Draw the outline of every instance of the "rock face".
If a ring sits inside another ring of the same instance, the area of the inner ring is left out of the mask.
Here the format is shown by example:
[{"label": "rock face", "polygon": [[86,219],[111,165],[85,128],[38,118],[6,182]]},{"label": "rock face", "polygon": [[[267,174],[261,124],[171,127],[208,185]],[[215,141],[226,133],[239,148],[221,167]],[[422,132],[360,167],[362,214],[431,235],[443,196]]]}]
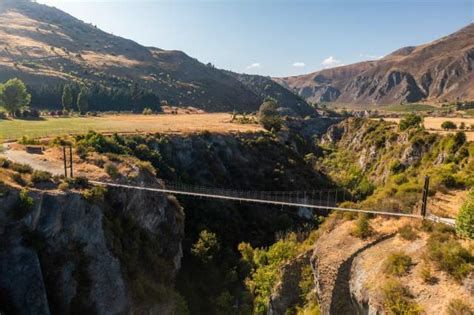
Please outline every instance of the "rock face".
[{"label": "rock face", "polygon": [[460,100],[474,100],[474,94],[474,24],[470,24],[457,32],[430,43],[415,47],[402,48],[379,60],[363,62],[320,71],[306,75],[283,78],[275,78],[276,81],[294,91],[308,100],[314,102],[332,102],[366,104],[388,104],[414,102],[426,100],[433,101]]},{"label": "rock face", "polygon": [[[1,239],[5,240],[0,250],[0,306],[4,311],[21,314],[46,314],[55,313],[62,314],[81,313],[110,314],[130,313],[139,308],[144,312],[154,315],[156,309],[173,309],[166,301],[136,304],[134,288],[127,277],[123,257],[116,254],[115,245],[110,242],[118,237],[106,224],[112,215],[117,222],[129,220],[141,231],[143,236],[159,239],[160,251],[157,255],[171,267],[163,268],[162,272],[168,274],[171,280],[180,266],[181,252],[181,242],[184,232],[184,216],[178,203],[165,195],[112,189],[106,193],[104,202],[98,205],[88,202],[80,193],[34,192],[29,194],[35,199],[33,211],[17,221],[9,215],[14,209],[1,202],[0,211],[5,214],[0,231]],[[169,281],[161,284],[172,289],[173,283]],[[12,189],[2,200],[16,194]],[[126,252],[133,249],[125,247],[121,250]],[[148,275],[153,280],[154,274]]]}]

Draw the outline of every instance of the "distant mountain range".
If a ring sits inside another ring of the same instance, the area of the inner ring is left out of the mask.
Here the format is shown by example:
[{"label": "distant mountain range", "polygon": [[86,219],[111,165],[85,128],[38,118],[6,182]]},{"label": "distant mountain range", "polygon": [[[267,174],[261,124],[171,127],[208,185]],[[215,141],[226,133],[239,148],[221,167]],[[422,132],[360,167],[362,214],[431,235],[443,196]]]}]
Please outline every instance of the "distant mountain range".
[{"label": "distant mountain range", "polygon": [[404,47],[379,60],[363,62],[320,71],[304,75],[282,78],[274,78],[275,81],[290,89],[311,102],[330,102],[368,104],[394,104],[425,101],[436,102],[459,100],[474,100],[474,22],[455,33],[430,43],[414,47]]},{"label": "distant mountain range", "polygon": [[209,111],[256,111],[267,96],[274,97],[286,110],[306,113],[310,111],[310,107],[302,98],[280,86],[268,77],[253,78],[239,75],[217,69],[210,64],[206,65],[180,51],[169,51],[151,47],[144,47],[130,40],[115,36],[102,31],[91,24],[87,24],[58,9],[26,0],[0,0],[0,83],[12,77],[19,77],[32,89],[44,89],[44,86],[53,86],[71,82],[89,84],[99,84],[107,88],[129,89],[136,86],[143,90],[151,91],[172,105],[192,106]]},{"label": "distant mountain range", "polygon": [[[329,102],[377,104],[464,99],[474,99],[474,76],[473,72],[474,46],[474,23],[456,33],[429,44],[401,49],[377,61],[369,61],[321,71],[306,75],[283,78],[275,78],[235,73],[218,69],[210,64],[204,64],[180,51],[171,51],[142,46],[132,41],[102,31],[93,25],[85,23],[58,9],[26,0],[0,0],[0,83],[12,77],[20,77],[33,91],[34,101],[38,103],[39,95],[43,95],[39,106],[46,107],[59,102],[62,84],[73,83],[94,87],[97,102],[105,102],[113,93],[123,95],[121,109],[141,90],[142,102],[157,100],[150,93],[175,106],[192,106],[209,111],[256,111],[267,96],[276,99],[283,112],[305,115],[314,112],[307,102]],[[102,90],[113,90],[112,94]]]}]

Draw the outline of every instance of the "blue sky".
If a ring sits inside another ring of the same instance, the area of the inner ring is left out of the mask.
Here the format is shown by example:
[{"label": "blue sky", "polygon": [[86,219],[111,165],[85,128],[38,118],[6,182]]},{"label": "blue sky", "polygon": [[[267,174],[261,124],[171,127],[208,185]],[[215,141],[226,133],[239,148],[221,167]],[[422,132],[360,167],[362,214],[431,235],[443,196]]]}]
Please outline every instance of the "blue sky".
[{"label": "blue sky", "polygon": [[377,58],[405,46],[422,44],[449,34],[474,21],[474,0],[317,0],[311,1],[285,0],[227,0],[215,1],[109,0],[38,0],[38,2],[55,6],[87,22],[91,22],[107,32],[134,40],[143,45],[169,49],[181,50],[205,63],[210,62],[218,67],[238,72],[275,76],[297,75],[329,67]]}]

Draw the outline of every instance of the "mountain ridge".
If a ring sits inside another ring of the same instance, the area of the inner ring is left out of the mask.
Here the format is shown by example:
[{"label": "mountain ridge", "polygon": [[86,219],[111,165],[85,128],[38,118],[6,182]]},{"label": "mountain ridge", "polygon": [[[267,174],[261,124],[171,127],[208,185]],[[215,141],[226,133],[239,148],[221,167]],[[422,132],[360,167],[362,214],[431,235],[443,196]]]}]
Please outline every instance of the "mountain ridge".
[{"label": "mountain ridge", "polygon": [[401,48],[378,60],[366,61],[344,66],[322,70],[303,75],[279,78],[272,78],[278,83],[292,90],[301,96],[312,102],[332,102],[366,104],[386,104],[418,102],[422,101],[439,102],[459,100],[474,100],[474,75],[472,70],[474,66],[474,22],[458,31],[426,44]]},{"label": "mountain ridge", "polygon": [[[17,1],[2,0],[0,4],[0,82],[17,76],[33,89],[39,89],[43,86],[63,85],[69,82],[89,86],[97,83],[107,88],[131,89],[136,86],[145,91],[151,91],[170,104],[178,106],[192,106],[209,111],[254,111],[258,109],[264,98],[233,76],[209,64],[206,65],[178,50],[165,50],[154,47],[145,47],[131,40],[110,34],[80,20],[56,8],[25,0]],[[289,91],[293,99],[291,103],[301,103],[307,110],[310,106],[298,96]],[[258,80],[266,80],[269,85],[278,84],[267,78],[262,77]]]}]

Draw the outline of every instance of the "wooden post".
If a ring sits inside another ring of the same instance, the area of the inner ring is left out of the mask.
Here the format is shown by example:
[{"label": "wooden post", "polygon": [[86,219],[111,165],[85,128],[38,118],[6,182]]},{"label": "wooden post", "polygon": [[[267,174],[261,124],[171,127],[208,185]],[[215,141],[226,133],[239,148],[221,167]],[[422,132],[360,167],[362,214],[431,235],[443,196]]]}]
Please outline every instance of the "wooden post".
[{"label": "wooden post", "polygon": [[426,217],[427,206],[427,202],[429,187],[429,176],[425,176],[424,180],[424,184],[422,200],[421,213],[422,217]]},{"label": "wooden post", "polygon": [[73,159],[72,150],[72,146],[73,145],[69,146],[69,156],[70,160],[69,158],[70,166],[70,177],[72,178],[74,177],[73,172]]},{"label": "wooden post", "polygon": [[66,149],[64,145],[63,148],[63,153],[64,169],[64,174],[66,179],[68,177],[67,172],[67,164],[66,153]]}]

